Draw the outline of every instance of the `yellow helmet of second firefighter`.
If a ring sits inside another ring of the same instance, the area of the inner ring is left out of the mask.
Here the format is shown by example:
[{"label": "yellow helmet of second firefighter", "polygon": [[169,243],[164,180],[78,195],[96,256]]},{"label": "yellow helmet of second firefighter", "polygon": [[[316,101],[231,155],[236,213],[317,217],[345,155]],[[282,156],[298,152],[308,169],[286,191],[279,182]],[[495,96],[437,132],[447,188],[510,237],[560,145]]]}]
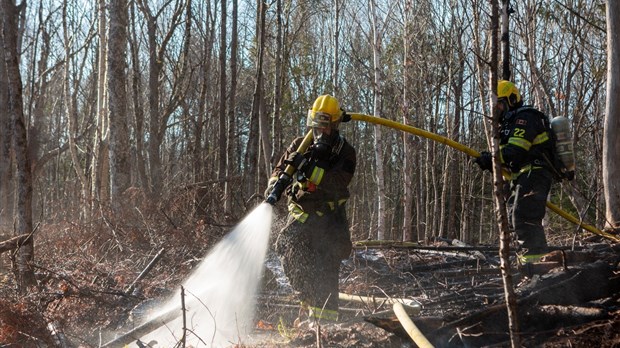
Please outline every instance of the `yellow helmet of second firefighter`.
[{"label": "yellow helmet of second firefighter", "polygon": [[519,91],[517,87],[512,82],[505,80],[498,80],[497,95],[498,99],[504,98],[507,102],[509,107],[513,108],[518,107],[521,103],[521,96]]},{"label": "yellow helmet of second firefighter", "polygon": [[339,124],[342,119],[343,111],[340,107],[338,100],[334,97],[330,95],[320,95],[315,101],[312,107],[308,112],[307,123],[307,127],[325,128],[329,127],[333,129],[338,129]]}]

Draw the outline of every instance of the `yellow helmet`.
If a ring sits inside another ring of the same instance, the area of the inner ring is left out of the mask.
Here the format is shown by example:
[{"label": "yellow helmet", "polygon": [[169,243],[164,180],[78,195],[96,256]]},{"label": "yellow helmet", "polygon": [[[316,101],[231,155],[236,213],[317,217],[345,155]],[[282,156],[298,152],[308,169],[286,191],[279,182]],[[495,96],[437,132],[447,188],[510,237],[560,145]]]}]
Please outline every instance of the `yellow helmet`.
[{"label": "yellow helmet", "polygon": [[320,95],[315,101],[312,107],[308,112],[307,123],[307,127],[314,127],[323,128],[330,127],[333,129],[337,129],[339,124],[342,119],[343,111],[340,107],[338,100],[334,97],[330,95]]},{"label": "yellow helmet", "polygon": [[511,108],[519,106],[521,102],[521,96],[519,91],[515,85],[511,82],[506,80],[498,80],[497,95],[498,99],[503,98],[507,100],[508,104]]}]

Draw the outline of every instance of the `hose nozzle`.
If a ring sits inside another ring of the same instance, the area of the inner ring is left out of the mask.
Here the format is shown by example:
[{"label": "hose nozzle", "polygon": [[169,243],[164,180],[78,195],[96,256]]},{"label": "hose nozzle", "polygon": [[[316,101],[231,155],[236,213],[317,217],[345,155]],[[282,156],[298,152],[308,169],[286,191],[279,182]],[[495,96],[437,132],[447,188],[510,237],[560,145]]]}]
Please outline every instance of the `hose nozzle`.
[{"label": "hose nozzle", "polygon": [[273,189],[269,195],[266,199],[265,202],[270,204],[275,205],[280,198],[284,190],[289,186],[292,181],[292,177],[284,171],[278,179]]}]

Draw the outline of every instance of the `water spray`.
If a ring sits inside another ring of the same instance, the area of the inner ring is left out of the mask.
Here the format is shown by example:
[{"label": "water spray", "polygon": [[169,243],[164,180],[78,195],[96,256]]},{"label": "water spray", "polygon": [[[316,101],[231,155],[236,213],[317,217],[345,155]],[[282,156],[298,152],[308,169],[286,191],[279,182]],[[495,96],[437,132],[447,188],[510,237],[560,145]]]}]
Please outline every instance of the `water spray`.
[{"label": "water spray", "polygon": [[142,324],[130,331],[106,343],[101,347],[122,347],[138,340],[145,342],[157,342],[157,347],[172,347],[176,345],[178,337],[182,337],[181,331],[187,333],[187,346],[200,347],[227,347],[234,343],[242,343],[249,339],[254,326],[254,317],[256,306],[256,298],[269,244],[273,211],[273,206],[262,202],[242,220],[208,252],[204,259],[183,283],[184,292],[178,291]]}]

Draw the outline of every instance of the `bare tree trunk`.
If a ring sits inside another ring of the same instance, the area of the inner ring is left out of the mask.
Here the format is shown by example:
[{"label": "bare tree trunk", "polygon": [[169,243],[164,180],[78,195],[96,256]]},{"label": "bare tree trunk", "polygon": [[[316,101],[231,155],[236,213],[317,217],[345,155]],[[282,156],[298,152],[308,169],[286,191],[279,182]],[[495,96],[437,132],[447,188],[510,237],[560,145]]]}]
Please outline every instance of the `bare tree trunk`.
[{"label": "bare tree trunk", "polygon": [[[386,193],[385,178],[383,160],[383,153],[382,134],[380,126],[374,124],[374,130],[375,138],[374,138],[376,174],[375,175],[377,182],[377,239],[381,240],[385,239],[386,231],[386,226],[385,226],[387,210],[386,203]],[[371,0],[370,3],[372,15],[371,15],[373,38],[372,37],[374,74],[373,93],[374,97],[373,104],[373,115],[381,118],[382,91],[381,87],[382,83],[381,71],[382,67],[381,58],[381,50],[382,44],[379,31],[379,20],[376,9],[376,4],[375,0]]]},{"label": "bare tree trunk", "polygon": [[111,189],[111,203],[118,209],[121,203],[121,195],[130,186],[130,152],[129,145],[127,96],[126,89],[127,82],[126,69],[126,58],[128,11],[127,0],[112,0],[109,4],[110,21],[109,34],[109,48],[107,52],[108,69],[109,75],[107,88],[109,95],[110,140],[109,145]]},{"label": "bare tree trunk", "polygon": [[219,63],[220,68],[219,101],[219,108],[218,137],[219,141],[218,154],[218,169],[217,178],[221,181],[226,175],[226,160],[227,156],[226,152],[227,148],[226,132],[226,96],[227,76],[226,72],[227,66],[226,56],[227,46],[227,1],[221,1],[220,32]]},{"label": "bare tree trunk", "polygon": [[135,3],[133,3],[130,8],[132,25],[131,26],[131,32],[130,49],[132,69],[132,77],[131,81],[134,118],[136,153],[136,164],[140,185],[146,192],[150,192],[144,153],[144,115],[142,91],[141,73],[140,71],[142,64],[139,53],[139,43],[137,33]]},{"label": "bare tree trunk", "polygon": [[[164,111],[160,106],[161,101],[160,90],[160,79],[166,51],[174,30],[180,23],[179,19],[182,12],[183,6],[182,1],[178,0],[175,3],[172,16],[168,30],[159,43],[157,39],[160,29],[157,24],[158,18],[163,12],[158,10],[155,16],[149,6],[150,3],[143,0],[138,0],[137,4],[140,10],[146,18],[149,55],[149,92],[148,96],[149,112],[149,164],[151,184],[149,192],[153,195],[158,197],[163,186],[163,172],[160,153],[161,147],[167,126],[167,121],[170,111],[170,106]],[[168,6],[169,2],[163,6]],[[176,91],[171,91],[168,93],[173,93]]]},{"label": "bare tree trunk", "polygon": [[[29,150],[33,180],[36,180],[38,169],[38,158],[42,143],[45,143],[46,135],[37,133],[45,128],[46,106],[48,99],[49,87],[48,75],[50,75],[52,70],[48,66],[48,62],[51,51],[51,36],[46,25],[41,25],[38,34],[42,41],[40,45],[41,51],[37,65],[37,69],[31,69],[31,82],[33,85],[30,100],[26,114],[30,114],[28,125]],[[43,3],[38,8],[39,21],[43,23],[49,19],[43,19]],[[39,82],[37,88],[34,87],[38,75]]]},{"label": "bare tree trunk", "polygon": [[257,107],[259,118],[260,137],[262,146],[263,158],[262,162],[259,158],[259,164],[257,168],[259,169],[259,178],[267,179],[267,177],[271,172],[270,157],[272,153],[272,148],[269,133],[269,125],[268,116],[266,112],[266,107],[264,103],[264,81],[263,74],[264,54],[266,42],[266,18],[267,4],[265,0],[260,0],[259,13],[259,26],[257,75],[257,86],[255,99],[257,102]]},{"label": "bare tree trunk", "polygon": [[[509,257],[510,255],[510,244],[511,238],[508,223],[506,205],[503,188],[504,184],[502,166],[500,158],[500,151],[499,142],[500,138],[499,129],[500,115],[498,109],[494,107],[497,103],[497,86],[498,52],[497,43],[499,11],[496,0],[491,0],[491,53],[490,76],[490,87],[493,92],[490,95],[489,105],[493,111],[493,118],[490,126],[487,130],[491,130],[486,136],[490,140],[493,157],[493,181],[496,216],[500,233],[500,266],[504,288],[504,292],[506,303],[509,329],[512,347],[517,348],[521,347],[517,309],[517,303],[512,278],[512,274]],[[507,32],[501,34],[508,36]]]},{"label": "bare tree trunk", "polygon": [[[413,241],[412,231],[413,215],[412,209],[413,207],[413,177],[414,171],[412,157],[413,144],[411,135],[403,132],[402,138],[403,142],[403,216],[402,241]],[[409,79],[411,72],[409,64],[410,57],[409,56],[410,42],[413,36],[411,32],[411,22],[413,19],[411,15],[411,0],[404,0],[404,17],[403,44],[403,112],[403,124],[409,125],[409,113],[410,107],[409,98]]]},{"label": "bare tree trunk", "polygon": [[[537,15],[539,11],[540,4],[537,0],[532,2],[528,0],[525,10],[526,14],[525,17],[528,24],[526,27],[527,32],[525,37],[526,47],[526,54],[531,72],[531,77],[534,88],[534,105],[545,105],[545,101],[548,101],[547,105],[552,105],[550,98],[544,93],[545,89],[544,87],[545,81],[540,72],[536,63],[538,55],[539,48],[537,45],[537,32],[536,27],[538,23]],[[555,113],[552,109],[551,114]]]},{"label": "bare tree trunk", "polygon": [[[13,211],[11,201],[12,196],[10,186],[13,180],[13,173],[12,169],[13,165],[11,155],[11,140],[12,138],[11,113],[8,107],[2,107],[0,110],[0,179],[0,208],[0,226],[10,226],[13,215]],[[0,45],[0,105],[9,105],[9,83],[5,61],[5,52],[4,45]],[[3,27],[3,18],[0,16],[0,27]]]},{"label": "bare tree trunk", "polygon": [[[449,239],[460,238],[459,227],[456,219],[457,215],[457,197],[456,193],[459,192],[459,188],[466,183],[458,181],[459,175],[458,161],[456,157],[457,155],[455,151],[449,151],[449,155],[446,155],[446,158],[453,158],[447,167],[447,173],[450,178],[447,183],[448,189],[448,202],[444,202],[444,205],[447,205],[447,215],[446,217],[447,235]],[[451,86],[454,98],[454,104],[453,121],[449,129],[450,138],[456,142],[460,142],[460,132],[462,112],[463,109],[461,104],[463,91],[464,78],[463,74],[465,61],[461,37],[458,40],[458,58],[456,75]],[[460,231],[464,231],[461,227]]]},{"label": "bare tree trunk", "polygon": [[[261,37],[264,35],[264,17],[263,13],[266,11],[263,0],[257,0],[256,44],[257,50],[255,78],[255,85],[252,102],[249,136],[245,161],[246,174],[247,179],[246,194],[248,198],[256,193],[259,182],[263,186],[265,178],[259,176],[260,171],[259,167],[263,161],[259,158],[261,149],[259,148],[268,141],[263,138],[263,128],[268,127],[264,120],[261,119],[261,101],[263,94],[262,56],[264,51],[263,47],[264,41]],[[263,147],[262,152],[266,149]]]},{"label": "bare tree trunk", "polygon": [[334,0],[334,9],[333,13],[334,17],[334,22],[333,29],[334,27],[333,38],[333,49],[332,51],[334,55],[333,57],[332,74],[332,81],[333,95],[337,97],[339,96],[339,65],[340,61],[339,54],[339,49],[340,41],[339,43],[340,31],[340,15],[342,7],[342,3],[341,0]]},{"label": "bare tree trunk", "polygon": [[615,0],[607,0],[606,14],[607,24],[607,50],[608,54],[607,67],[607,81],[606,114],[603,133],[603,180],[606,209],[605,216],[607,228],[620,229],[620,179],[620,136],[617,131],[620,127],[620,9],[620,3]]},{"label": "bare tree trunk", "polygon": [[275,164],[278,154],[282,151],[281,147],[282,139],[281,133],[282,123],[280,122],[282,106],[282,88],[284,83],[283,81],[284,61],[283,57],[284,53],[283,23],[282,18],[283,17],[282,0],[276,0],[276,45],[274,73],[273,117],[271,121],[272,149],[270,156],[270,162],[273,168]]},{"label": "bare tree trunk", "polygon": [[194,181],[201,182],[205,175],[205,162],[203,156],[204,147],[210,146],[207,141],[203,147],[203,137],[205,126],[205,121],[207,118],[207,97],[210,93],[212,84],[210,83],[212,71],[211,66],[213,49],[215,37],[215,17],[212,10],[211,1],[207,0],[205,4],[207,11],[205,21],[206,32],[205,33],[203,48],[204,52],[201,79],[201,84],[198,105],[198,114],[193,128],[194,132],[194,147],[193,159],[194,175]]},{"label": "bare tree trunk", "polygon": [[141,10],[147,21],[147,31],[149,54],[149,80],[148,78],[149,131],[150,139],[148,143],[150,183],[149,192],[155,196],[158,195],[163,182],[163,177],[160,150],[162,139],[160,132],[161,124],[159,84],[159,80],[162,63],[158,54],[157,39],[157,18],[152,14],[148,4],[144,4],[143,1],[138,1]]},{"label": "bare tree trunk", "polygon": [[503,80],[510,80],[511,76],[510,63],[510,52],[509,23],[509,19],[510,15],[509,10],[511,10],[509,0],[502,0],[502,9],[501,14],[502,22],[501,34],[502,32],[501,38],[502,48],[501,46],[502,56],[502,76],[501,74]]},{"label": "bare tree trunk", "polygon": [[[77,99],[75,95],[71,93],[71,58],[72,54],[71,49],[71,43],[74,39],[69,37],[69,29],[67,23],[67,2],[64,2],[62,8],[63,15],[62,22],[65,54],[64,75],[64,100],[69,129],[68,144],[69,142],[69,151],[73,168],[80,184],[80,200],[83,202],[90,202],[88,184],[87,178],[78,155],[77,145],[75,140],[78,135],[78,117],[76,107]],[[81,204],[83,217],[86,218],[89,213],[88,204]]]},{"label": "bare tree trunk", "polygon": [[238,164],[236,160],[236,139],[235,135],[236,127],[236,117],[235,113],[236,107],[237,79],[238,43],[238,0],[233,0],[232,4],[231,53],[230,63],[231,79],[228,115],[228,137],[226,152],[226,158],[227,162],[226,169],[226,175],[229,179],[225,183],[225,213],[230,216],[232,213],[232,207],[234,194],[232,188],[231,178],[237,174],[237,169]]},{"label": "bare tree trunk", "polygon": [[[453,238],[447,228],[448,224],[449,208],[447,204],[452,201],[450,198],[452,194],[451,191],[452,187],[451,185],[452,177],[450,167],[454,161],[453,157],[454,155],[452,151],[446,151],[445,157],[443,163],[440,164],[441,166],[442,179],[440,199],[441,204],[439,214],[436,219],[438,222],[438,227],[437,232],[440,237]],[[452,133],[452,126],[450,116],[452,112],[451,108],[452,104],[450,102],[452,98],[450,86],[453,84],[451,70],[451,62],[449,62],[447,88],[444,107],[446,111],[445,123],[444,127]]]},{"label": "bare tree trunk", "polygon": [[[13,146],[17,168],[17,205],[15,214],[16,226],[15,235],[33,234],[32,203],[32,196],[33,192],[31,170],[23,108],[22,85],[19,67],[19,59],[17,47],[18,37],[18,20],[20,11],[24,9],[25,3],[15,6],[12,0],[1,0],[2,20],[2,36],[5,55],[4,60],[7,71],[9,95],[9,102],[8,107],[12,116]],[[21,246],[14,262],[18,287],[21,293],[27,292],[27,288],[36,284],[32,263],[34,256],[34,236]]]},{"label": "bare tree trunk", "polygon": [[91,162],[91,197],[93,197],[93,203],[90,209],[96,209],[95,202],[107,202],[109,198],[109,172],[107,164],[108,154],[107,147],[108,125],[109,127],[107,108],[107,69],[107,17],[105,11],[106,7],[105,0],[98,0],[98,30],[99,44],[98,53],[97,110],[95,135],[93,141],[93,156]]}]

